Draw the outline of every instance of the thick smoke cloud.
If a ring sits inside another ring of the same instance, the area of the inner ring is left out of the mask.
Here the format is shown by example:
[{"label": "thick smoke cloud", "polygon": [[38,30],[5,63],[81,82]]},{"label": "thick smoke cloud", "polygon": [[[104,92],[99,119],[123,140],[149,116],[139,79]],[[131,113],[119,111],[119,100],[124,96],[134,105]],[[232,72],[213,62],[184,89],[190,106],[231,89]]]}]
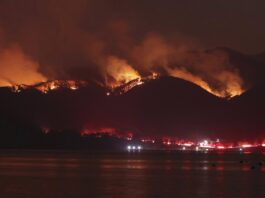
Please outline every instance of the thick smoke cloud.
[{"label": "thick smoke cloud", "polygon": [[134,48],[133,55],[138,62],[138,65],[142,65],[142,69],[148,67],[149,70],[160,69],[155,67],[161,66],[166,72],[169,75],[181,78],[195,83],[209,91],[217,95],[223,96],[236,95],[240,95],[243,91],[244,84],[237,70],[229,61],[229,56],[223,51],[216,50],[209,52],[202,50],[198,46],[184,38],[179,36],[171,39],[172,40],[167,40],[160,36],[156,35],[149,35],[143,42],[141,45]]},{"label": "thick smoke cloud", "polygon": [[0,84],[3,86],[11,86],[17,84],[35,84],[39,82],[46,81],[46,77],[41,74],[38,71],[39,66],[37,62],[33,61],[31,58],[24,54],[20,47],[15,45],[10,46],[10,47],[0,51]]},{"label": "thick smoke cloud", "polygon": [[[115,85],[120,80],[120,72],[130,71],[135,75],[147,75],[155,72],[182,78],[197,84],[217,95],[224,96],[240,94],[244,88],[244,83],[237,70],[229,61],[228,55],[224,52],[215,51],[211,52],[206,52],[201,44],[191,36],[183,36],[181,25],[172,27],[171,21],[178,20],[171,7],[186,6],[183,2],[176,4],[154,1],[152,5],[146,1],[125,1],[113,0],[109,1],[79,0],[74,1],[68,0],[47,0],[43,1],[27,0],[2,0],[0,4],[0,33],[1,51],[7,50],[12,43],[16,43],[19,49],[37,65],[33,68],[23,69],[18,66],[17,70],[25,72],[25,75],[30,76],[37,71],[41,82],[44,78],[51,79],[78,79],[95,81],[102,85],[108,85],[112,81]],[[1,79],[1,85],[7,85],[6,79],[13,79],[9,76]],[[10,69],[8,73],[12,74],[13,70],[6,65],[1,65],[5,70]],[[32,83],[36,80],[29,82],[20,79],[13,82]],[[129,79],[121,79],[125,83]],[[191,23],[187,19],[187,24]],[[34,70],[26,73],[30,69]],[[162,5],[161,9],[158,5]],[[113,65],[116,61],[117,65]]]}]

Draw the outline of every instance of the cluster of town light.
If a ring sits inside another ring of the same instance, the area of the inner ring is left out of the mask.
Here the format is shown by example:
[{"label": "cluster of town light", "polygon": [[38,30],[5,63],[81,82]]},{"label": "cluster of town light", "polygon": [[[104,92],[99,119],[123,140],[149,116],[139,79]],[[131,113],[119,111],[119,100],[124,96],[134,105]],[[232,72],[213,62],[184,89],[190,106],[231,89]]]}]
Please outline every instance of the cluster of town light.
[{"label": "cluster of town light", "polygon": [[[233,151],[238,150],[241,152],[248,152],[250,148],[251,149],[257,149],[264,148],[265,146],[265,141],[262,142],[264,143],[254,143],[252,144],[248,142],[240,142],[236,143],[228,142],[223,143],[218,139],[214,141],[210,140],[207,139],[196,142],[190,141],[178,140],[162,139],[161,141],[152,139],[141,139],[142,144],[153,144],[157,143],[159,147],[160,146],[162,145],[160,143],[167,146],[172,148],[169,149],[173,149],[186,151],[206,151],[204,152],[219,150],[224,150],[222,151],[228,150]],[[139,145],[129,145],[126,147],[127,151],[139,151],[143,150],[143,147]]]}]

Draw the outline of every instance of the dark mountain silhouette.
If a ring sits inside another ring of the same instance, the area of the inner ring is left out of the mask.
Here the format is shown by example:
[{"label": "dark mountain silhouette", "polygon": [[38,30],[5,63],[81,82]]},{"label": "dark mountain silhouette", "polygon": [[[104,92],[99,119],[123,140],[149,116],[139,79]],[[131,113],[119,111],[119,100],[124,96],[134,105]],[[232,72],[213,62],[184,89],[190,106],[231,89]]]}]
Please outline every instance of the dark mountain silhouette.
[{"label": "dark mountain silhouette", "polygon": [[162,135],[165,134],[180,136],[198,135],[199,133],[210,135],[214,130],[213,119],[222,119],[219,112],[223,110],[222,106],[227,102],[214,96],[197,86],[189,82],[180,79],[169,77],[164,77],[157,80],[152,81],[136,88],[126,94],[122,95],[119,99],[119,104],[125,105],[121,109],[123,110],[122,114],[129,117],[126,119],[135,121],[131,126],[142,126],[142,129],[145,133]]},{"label": "dark mountain silhouette", "polygon": [[[155,80],[151,80],[140,86],[137,86],[124,94],[107,96],[104,88],[94,85],[89,85],[74,91],[64,88],[49,92],[44,94],[34,89],[28,89],[18,93],[11,92],[10,89],[4,88],[0,89],[1,101],[1,119],[6,120],[10,123],[18,123],[18,125],[22,125],[61,130],[71,129],[79,131],[85,128],[92,130],[96,130],[102,128],[113,128],[119,131],[130,131],[140,136],[170,136],[195,138],[206,137],[222,137],[229,138],[246,137],[250,136],[254,133],[249,126],[254,126],[253,118],[249,118],[249,108],[253,108],[252,117],[256,115],[254,111],[256,107],[255,98],[261,96],[256,96],[254,89],[240,97],[235,98],[231,100],[222,99],[212,95],[199,87],[189,82],[177,78],[169,77],[162,77]],[[259,114],[261,119],[264,112],[261,107]],[[263,131],[263,125],[259,124],[260,131],[257,135]]]},{"label": "dark mountain silhouette", "polygon": [[252,89],[248,91],[239,97],[232,99],[231,101],[233,104],[232,108],[230,108],[233,112],[235,119],[234,119],[236,124],[238,128],[240,128],[243,134],[247,132],[249,132],[249,136],[257,136],[264,138],[265,126],[264,118],[265,116],[265,84],[258,84]]}]

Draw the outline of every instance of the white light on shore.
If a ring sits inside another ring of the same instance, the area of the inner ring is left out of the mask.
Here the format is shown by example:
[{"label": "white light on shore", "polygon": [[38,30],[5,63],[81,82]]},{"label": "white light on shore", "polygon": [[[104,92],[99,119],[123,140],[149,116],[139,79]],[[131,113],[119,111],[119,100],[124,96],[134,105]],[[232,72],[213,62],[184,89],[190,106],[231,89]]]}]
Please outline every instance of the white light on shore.
[{"label": "white light on shore", "polygon": [[128,151],[132,151],[130,150],[134,151],[138,150],[138,151],[142,150],[142,146],[138,145],[128,145],[127,148]]}]

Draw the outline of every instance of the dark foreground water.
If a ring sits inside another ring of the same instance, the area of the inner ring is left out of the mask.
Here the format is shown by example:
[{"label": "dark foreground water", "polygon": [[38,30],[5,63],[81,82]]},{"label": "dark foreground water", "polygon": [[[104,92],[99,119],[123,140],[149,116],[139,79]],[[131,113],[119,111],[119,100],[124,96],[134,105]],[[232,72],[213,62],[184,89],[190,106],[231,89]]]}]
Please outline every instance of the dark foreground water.
[{"label": "dark foreground water", "polygon": [[262,165],[258,163],[265,159],[265,155],[227,154],[170,153],[166,152],[139,153],[135,154],[130,153],[109,153],[69,152],[47,151],[0,151],[0,198],[7,198],[19,197],[32,198],[40,198],[44,197],[53,198],[64,198],[71,197],[75,198],[88,197],[124,197],[128,198],[151,197],[230,197],[234,198],[255,197],[265,197],[265,163]]}]

